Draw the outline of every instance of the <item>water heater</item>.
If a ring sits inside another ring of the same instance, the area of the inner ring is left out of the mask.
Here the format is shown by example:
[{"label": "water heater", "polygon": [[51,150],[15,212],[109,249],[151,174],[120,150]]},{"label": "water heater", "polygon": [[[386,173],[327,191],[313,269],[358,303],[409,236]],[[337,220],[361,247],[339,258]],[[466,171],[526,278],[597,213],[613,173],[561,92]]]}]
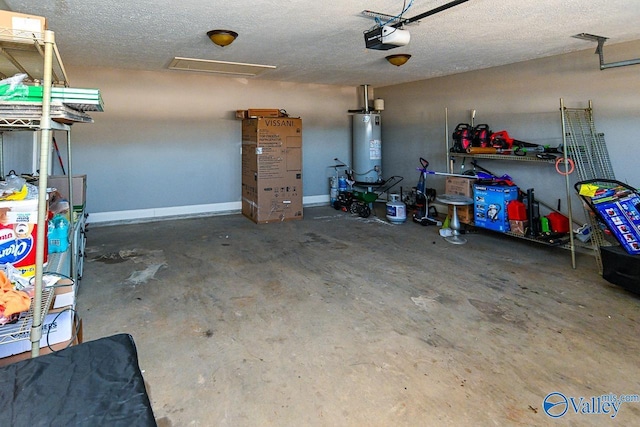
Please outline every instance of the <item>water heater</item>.
[{"label": "water heater", "polygon": [[382,181],[382,172],[381,168],[382,160],[381,119],[380,114],[375,112],[364,112],[352,114],[352,168],[354,172],[356,182],[361,183],[376,183]]}]

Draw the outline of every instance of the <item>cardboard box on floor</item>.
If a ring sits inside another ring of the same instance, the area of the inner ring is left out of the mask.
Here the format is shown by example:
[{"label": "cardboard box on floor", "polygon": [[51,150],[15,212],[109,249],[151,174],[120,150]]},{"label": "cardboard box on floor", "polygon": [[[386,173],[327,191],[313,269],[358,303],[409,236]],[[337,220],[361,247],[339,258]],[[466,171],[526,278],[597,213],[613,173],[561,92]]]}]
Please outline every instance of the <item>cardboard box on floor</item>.
[{"label": "cardboard box on floor", "polygon": [[242,214],[256,223],[263,223],[299,219],[303,218],[302,193],[302,120],[298,118],[270,118],[262,117],[242,120]]},{"label": "cardboard box on floor", "polygon": [[[445,194],[451,194],[462,195],[473,199],[473,186],[476,181],[475,179],[458,177],[447,177],[445,183]],[[474,224],[474,211],[473,204],[466,206],[458,206],[457,211],[460,222],[465,224],[472,225]],[[449,211],[448,213],[450,219],[453,214],[453,210],[452,206],[447,207]]]}]

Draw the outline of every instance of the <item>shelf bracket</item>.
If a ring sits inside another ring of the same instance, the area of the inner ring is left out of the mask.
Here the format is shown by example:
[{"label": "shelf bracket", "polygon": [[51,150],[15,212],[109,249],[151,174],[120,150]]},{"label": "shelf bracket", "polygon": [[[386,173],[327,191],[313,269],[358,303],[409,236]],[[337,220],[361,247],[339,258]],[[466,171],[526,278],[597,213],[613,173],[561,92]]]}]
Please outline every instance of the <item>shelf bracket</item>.
[{"label": "shelf bracket", "polygon": [[595,53],[599,55],[600,66],[600,70],[619,67],[632,65],[636,65],[640,64],[640,58],[620,61],[608,63],[604,63],[604,57],[603,50],[605,41],[609,38],[590,34],[586,33],[581,33],[571,37],[584,40],[597,42],[597,47]]}]

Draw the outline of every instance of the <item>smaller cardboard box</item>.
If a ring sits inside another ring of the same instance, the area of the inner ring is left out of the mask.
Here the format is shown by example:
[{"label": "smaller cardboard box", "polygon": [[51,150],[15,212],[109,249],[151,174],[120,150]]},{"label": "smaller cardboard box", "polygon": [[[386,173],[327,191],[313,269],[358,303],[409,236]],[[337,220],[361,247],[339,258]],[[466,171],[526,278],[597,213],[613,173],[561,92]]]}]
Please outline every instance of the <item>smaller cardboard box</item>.
[{"label": "smaller cardboard box", "polygon": [[55,285],[54,299],[52,303],[51,311],[57,311],[62,309],[65,307],[75,307],[76,299],[76,286],[73,280],[66,278],[62,278],[56,282]]},{"label": "smaller cardboard box", "polygon": [[447,177],[445,183],[445,194],[451,194],[462,195],[468,197],[473,197],[474,184],[477,180],[475,178]]},{"label": "smaller cardboard box", "polygon": [[257,109],[253,109],[243,110],[236,110],[236,119],[244,119],[262,117],[281,117],[280,109]]},{"label": "smaller cardboard box", "polygon": [[43,39],[44,32],[47,28],[46,18],[39,16],[28,14],[24,14],[11,11],[0,10],[0,28],[12,30],[11,34],[2,33],[0,38],[19,43],[33,43],[33,38]]},{"label": "smaller cardboard box", "polygon": [[[445,193],[448,194],[462,195],[468,197],[473,198],[473,186],[477,179],[457,177],[447,177],[445,183]],[[460,222],[465,224],[472,225],[474,224],[474,209],[472,204],[467,206],[458,206],[457,211],[458,217]],[[453,208],[450,204],[447,211],[450,219],[453,215]]]},{"label": "smaller cardboard box", "polygon": [[[74,175],[72,183],[73,191],[73,203],[75,211],[81,211],[84,209],[86,201],[86,195],[87,175]],[[63,175],[48,176],[47,186],[50,188],[54,188],[65,198],[69,201],[69,185],[68,176]]]},{"label": "smaller cardboard box", "polygon": [[522,236],[524,236],[528,223],[528,221],[518,220],[509,220],[510,230],[511,233],[516,234]]}]

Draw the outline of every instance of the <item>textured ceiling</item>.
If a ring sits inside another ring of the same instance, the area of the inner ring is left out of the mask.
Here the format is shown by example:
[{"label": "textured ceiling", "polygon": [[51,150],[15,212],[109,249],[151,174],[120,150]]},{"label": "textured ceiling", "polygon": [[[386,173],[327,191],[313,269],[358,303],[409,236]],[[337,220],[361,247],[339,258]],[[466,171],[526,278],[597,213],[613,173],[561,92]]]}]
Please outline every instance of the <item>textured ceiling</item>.
[{"label": "textured ceiling", "polygon": [[[45,16],[50,30],[56,31],[56,39],[65,64],[144,70],[166,70],[173,57],[181,57],[272,65],[278,67],[254,78],[305,83],[384,86],[512,63],[585,49],[595,51],[596,44],[570,37],[582,32],[608,37],[605,47],[605,62],[608,45],[640,39],[640,0],[471,0],[407,26],[412,38],[407,46],[385,51],[366,49],[362,33],[375,25],[374,19],[361,14],[364,9],[396,16],[402,10],[403,0],[287,0],[222,1],[216,0],[142,0],[118,2],[103,0],[3,0],[7,7],[13,11]],[[206,36],[206,31],[219,28],[234,30],[240,35],[233,44],[224,48],[213,45]],[[404,16],[409,18],[446,4],[451,0],[414,0]],[[408,53],[413,56],[405,66],[396,67],[384,61],[387,54]],[[594,67],[599,67],[598,56],[594,55]]]}]

